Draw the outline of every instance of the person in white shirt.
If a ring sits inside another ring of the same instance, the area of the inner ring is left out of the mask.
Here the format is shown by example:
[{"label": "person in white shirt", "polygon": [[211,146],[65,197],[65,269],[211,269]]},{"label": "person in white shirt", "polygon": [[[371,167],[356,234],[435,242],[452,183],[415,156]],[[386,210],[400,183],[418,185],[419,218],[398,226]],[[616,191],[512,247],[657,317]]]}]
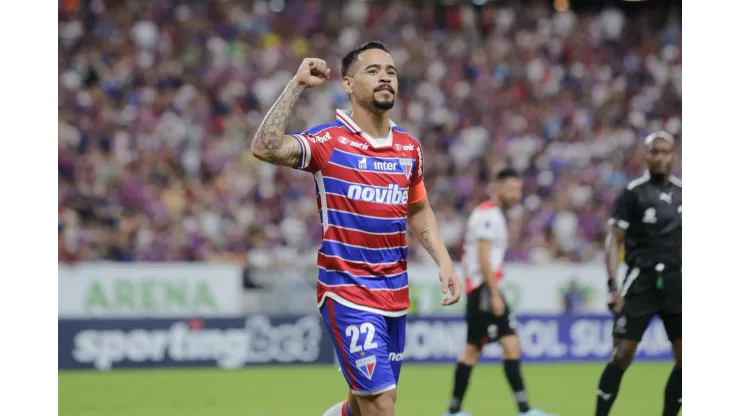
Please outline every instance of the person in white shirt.
[{"label": "person in white shirt", "polygon": [[503,277],[504,259],[508,243],[508,236],[506,214],[507,210],[519,204],[522,197],[522,181],[517,171],[507,167],[497,174],[491,198],[474,209],[468,221],[464,245],[463,264],[465,276],[465,288],[467,295],[466,321],[467,325],[467,340],[464,350],[458,360],[455,372],[453,393],[448,410],[443,416],[469,416],[469,413],[461,411],[461,404],[468,385],[472,369],[478,361],[483,347],[490,342],[499,342],[503,348],[503,363],[506,377],[512,389],[521,416],[549,416],[538,409],[530,408],[521,374],[520,361],[521,347],[515,331],[516,321],[498,286],[499,282]]}]

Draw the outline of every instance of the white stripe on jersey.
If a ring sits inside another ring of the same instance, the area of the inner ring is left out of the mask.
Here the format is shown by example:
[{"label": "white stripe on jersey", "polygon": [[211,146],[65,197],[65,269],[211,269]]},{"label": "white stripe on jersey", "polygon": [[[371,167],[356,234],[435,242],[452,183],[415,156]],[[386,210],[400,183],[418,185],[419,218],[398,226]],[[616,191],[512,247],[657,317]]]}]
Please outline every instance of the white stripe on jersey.
[{"label": "white stripe on jersey", "polygon": [[465,276],[470,286],[477,287],[484,281],[480,268],[478,253],[478,240],[485,240],[491,241],[491,248],[489,254],[491,268],[494,273],[502,267],[506,250],[508,246],[508,231],[505,216],[500,208],[490,203],[484,203],[475,208],[468,220],[462,260]]}]

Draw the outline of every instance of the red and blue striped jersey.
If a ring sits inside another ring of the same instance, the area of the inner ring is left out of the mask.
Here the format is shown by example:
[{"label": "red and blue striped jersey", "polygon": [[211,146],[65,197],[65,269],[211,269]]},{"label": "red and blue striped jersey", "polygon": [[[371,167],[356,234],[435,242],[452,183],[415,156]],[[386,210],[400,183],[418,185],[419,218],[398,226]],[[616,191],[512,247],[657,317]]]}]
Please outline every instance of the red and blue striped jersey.
[{"label": "red and blue striped jersey", "polygon": [[407,266],[406,218],[409,204],[421,201],[426,194],[423,184],[423,156],[419,141],[391,122],[391,130],[386,138],[376,139],[363,132],[346,113],[337,109],[337,118],[333,123],[318,126],[294,135],[303,150],[299,169],[314,173],[317,193],[317,203],[323,228],[323,240],[318,255],[318,277],[317,300],[320,307],[328,296],[346,306],[390,316],[400,316],[406,313],[409,305]]}]

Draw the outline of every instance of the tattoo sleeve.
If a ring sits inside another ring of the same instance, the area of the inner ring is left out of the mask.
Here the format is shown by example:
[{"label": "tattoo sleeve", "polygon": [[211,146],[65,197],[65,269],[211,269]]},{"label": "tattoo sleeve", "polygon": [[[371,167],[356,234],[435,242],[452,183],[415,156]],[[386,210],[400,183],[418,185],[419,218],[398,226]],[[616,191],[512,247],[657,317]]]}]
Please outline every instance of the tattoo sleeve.
[{"label": "tattoo sleeve", "polygon": [[301,155],[301,149],[297,141],[293,138],[285,135],[288,120],[295,104],[304,89],[292,79],[263,120],[254,137],[251,145],[252,153],[259,159],[272,164],[294,167],[299,166]]},{"label": "tattoo sleeve", "polygon": [[432,230],[429,226],[425,226],[420,233],[420,238],[426,250],[428,251],[430,255],[434,256],[434,246],[433,242],[431,238],[432,234]]}]

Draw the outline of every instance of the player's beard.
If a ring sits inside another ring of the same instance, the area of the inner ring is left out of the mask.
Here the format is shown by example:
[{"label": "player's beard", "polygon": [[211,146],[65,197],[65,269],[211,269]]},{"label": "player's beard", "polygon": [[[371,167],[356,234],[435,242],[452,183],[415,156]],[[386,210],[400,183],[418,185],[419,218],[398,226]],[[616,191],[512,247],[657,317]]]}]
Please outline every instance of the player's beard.
[{"label": "player's beard", "polygon": [[394,101],[395,101],[393,98],[387,101],[381,101],[377,99],[373,98],[373,104],[374,108],[378,110],[385,111],[392,109],[394,105]]},{"label": "player's beard", "polygon": [[659,183],[665,182],[666,178],[668,175],[667,173],[660,171],[650,171],[650,178],[652,182]]},{"label": "player's beard", "polygon": [[501,202],[501,207],[504,212],[507,212],[517,205],[517,203],[513,203],[502,199]]},{"label": "player's beard", "polygon": [[654,166],[648,166],[648,170],[652,179],[656,181],[664,181],[666,177],[670,174],[672,167],[670,163],[666,164],[668,165],[661,166],[659,163]]}]

